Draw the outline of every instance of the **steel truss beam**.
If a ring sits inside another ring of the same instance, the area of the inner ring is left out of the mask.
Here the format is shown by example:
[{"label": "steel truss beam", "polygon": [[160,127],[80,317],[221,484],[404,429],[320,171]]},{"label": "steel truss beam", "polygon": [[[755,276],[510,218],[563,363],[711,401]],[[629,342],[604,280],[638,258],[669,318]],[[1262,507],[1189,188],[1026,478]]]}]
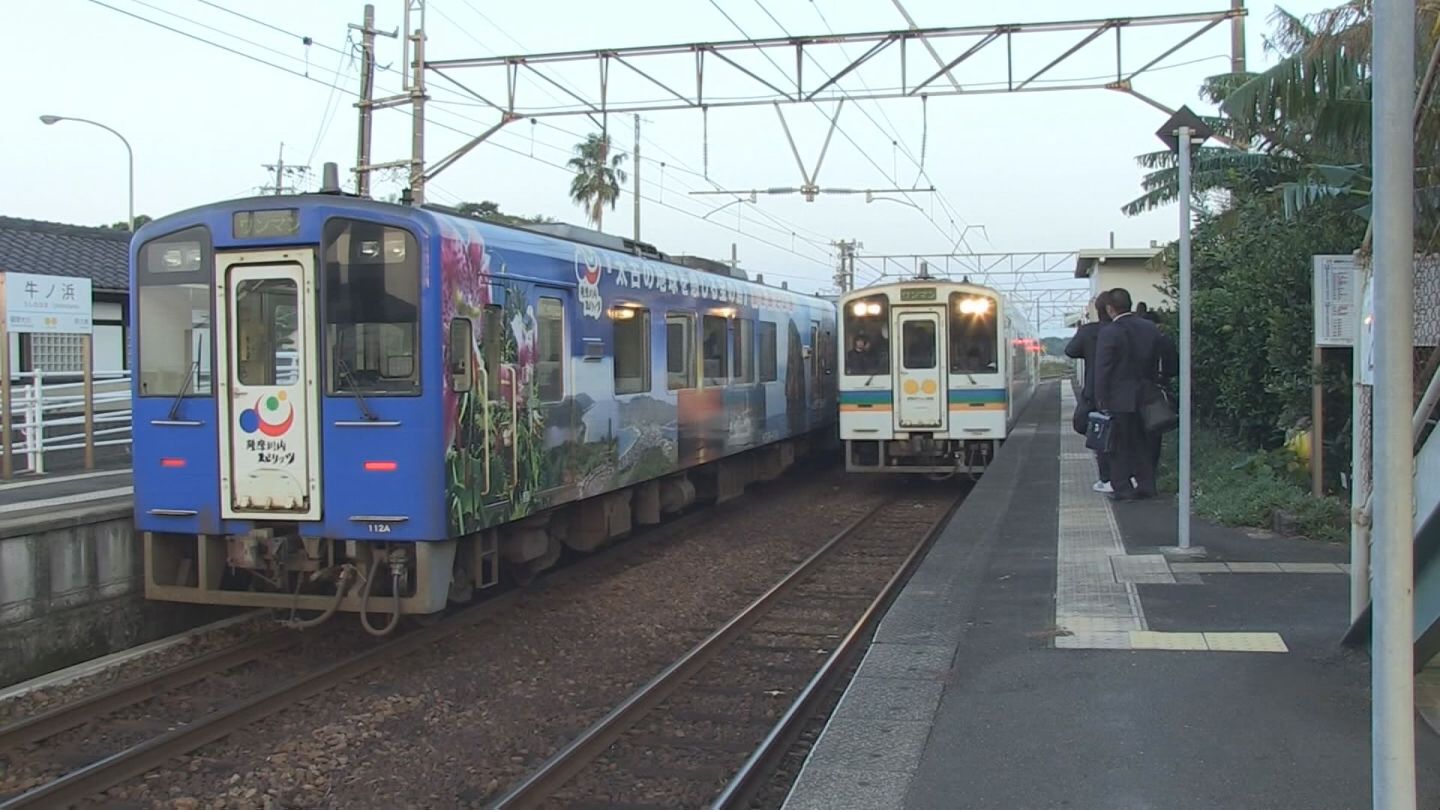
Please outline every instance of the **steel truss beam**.
[{"label": "steel truss beam", "polygon": [[[1012,298],[1026,315],[1034,317],[1036,328],[1041,328],[1081,309],[1089,298],[1089,288],[1078,283],[1072,274],[1077,251],[1038,251],[1034,252],[1000,252],[856,255],[857,272],[879,270],[881,277],[872,284],[917,276],[922,260],[930,276],[952,280],[967,278],[974,282],[994,287]],[[880,262],[878,269],[870,262]]]},{"label": "steel truss beam", "polygon": [[[1131,94],[1133,80],[1219,24],[1246,14],[1243,8],[1201,13],[1154,15],[1086,20],[898,30],[834,35],[784,37],[427,61],[426,68],[449,79],[483,103],[499,110],[506,119],[596,115],[852,100],[869,100],[1106,88]],[[1085,79],[1037,81],[1111,31],[1115,45],[1115,78],[1100,82]],[[1057,32],[1083,32],[1083,37],[1032,74],[1019,79],[1014,74],[1016,37]],[[1123,41],[1126,30],[1157,27],[1181,28],[1187,33],[1179,41],[1138,67],[1125,68]],[[999,41],[1005,52],[1006,79],[969,86],[954,80],[952,70]],[[898,75],[889,83],[872,83],[873,90],[840,90],[839,81],[887,50],[899,50]],[[907,45],[914,41],[929,49],[952,40],[960,41],[959,53],[915,83],[909,75]],[[560,65],[589,64],[598,80],[599,104],[566,88],[550,73]],[[778,68],[786,59],[769,61],[785,76],[781,82],[761,75],[733,58],[744,52],[768,53],[777,49],[794,52],[794,68]],[[505,98],[502,104],[456,81],[448,74],[464,70],[489,74],[503,72]],[[611,65],[617,63],[641,78],[658,98],[616,97],[609,81]],[[820,70],[807,87],[804,63],[848,45],[862,45],[865,51],[835,71]],[[544,105],[521,98],[520,73],[529,73],[575,100]],[[658,77],[662,58],[690,54],[694,63],[693,87],[681,88]],[[721,98],[705,96],[706,66],[723,70],[749,87]],[[950,76],[951,86],[936,81]]]}]

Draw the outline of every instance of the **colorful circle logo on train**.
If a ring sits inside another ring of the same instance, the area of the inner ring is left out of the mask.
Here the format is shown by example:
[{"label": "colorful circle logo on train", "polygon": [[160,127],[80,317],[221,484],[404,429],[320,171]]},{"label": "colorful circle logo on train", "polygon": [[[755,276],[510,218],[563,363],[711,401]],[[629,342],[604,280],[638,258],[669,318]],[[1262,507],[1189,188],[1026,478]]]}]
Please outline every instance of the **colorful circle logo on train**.
[{"label": "colorful circle logo on train", "polygon": [[[287,400],[287,392],[281,391],[274,394],[259,397],[253,407],[242,412],[239,417],[239,425],[246,434],[258,432],[270,437],[277,437],[286,433],[294,422],[294,408]],[[284,419],[275,420],[283,406],[285,413]]]},{"label": "colorful circle logo on train", "polygon": [[578,247],[575,256],[575,273],[578,284],[578,296],[583,314],[588,318],[599,319],[603,303],[599,290],[599,284],[602,273],[602,262],[598,252],[588,247]]}]

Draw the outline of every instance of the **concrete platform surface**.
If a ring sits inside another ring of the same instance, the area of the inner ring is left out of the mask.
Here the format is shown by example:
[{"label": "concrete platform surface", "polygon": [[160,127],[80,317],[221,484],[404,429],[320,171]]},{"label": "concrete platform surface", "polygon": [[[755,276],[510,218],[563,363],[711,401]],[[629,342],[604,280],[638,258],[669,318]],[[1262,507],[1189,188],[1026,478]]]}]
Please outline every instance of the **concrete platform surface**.
[{"label": "concrete platform surface", "polygon": [[128,501],[133,495],[133,474],[128,465],[112,469],[17,478],[0,484],[0,521],[8,521],[98,502]]},{"label": "concrete platform surface", "polygon": [[[786,810],[920,808],[1137,808],[1361,808],[1370,806],[1369,657],[1338,644],[1348,625],[1346,549],[1194,522],[1192,540],[1205,554],[1184,558],[1164,553],[1176,538],[1174,499],[1114,504],[1092,491],[1094,463],[1068,425],[1069,399],[1053,383],[1043,388],[1014,436],[953,519],[883,620],[870,649],[785,802]],[[1440,807],[1440,739],[1421,724],[1417,731],[1420,807]]]}]

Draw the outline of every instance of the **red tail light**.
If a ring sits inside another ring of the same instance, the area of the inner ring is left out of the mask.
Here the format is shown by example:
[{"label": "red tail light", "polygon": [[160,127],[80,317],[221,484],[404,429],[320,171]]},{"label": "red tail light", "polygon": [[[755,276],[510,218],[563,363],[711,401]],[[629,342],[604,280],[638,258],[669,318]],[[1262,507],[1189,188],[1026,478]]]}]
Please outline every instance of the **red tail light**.
[{"label": "red tail light", "polygon": [[397,470],[397,463],[393,461],[366,461],[363,468],[367,471],[372,471],[391,472]]},{"label": "red tail light", "polygon": [[164,468],[182,468],[186,466],[186,460],[182,458],[161,458],[161,466]]}]

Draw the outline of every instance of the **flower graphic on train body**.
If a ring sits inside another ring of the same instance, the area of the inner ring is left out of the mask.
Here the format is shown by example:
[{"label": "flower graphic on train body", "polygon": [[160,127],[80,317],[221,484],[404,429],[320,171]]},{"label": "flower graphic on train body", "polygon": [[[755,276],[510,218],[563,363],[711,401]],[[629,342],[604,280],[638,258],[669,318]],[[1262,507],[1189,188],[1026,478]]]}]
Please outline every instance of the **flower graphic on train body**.
[{"label": "flower graphic on train body", "polygon": [[528,306],[524,312],[515,314],[511,319],[510,327],[516,346],[516,358],[512,368],[514,373],[512,378],[501,380],[502,400],[510,402],[518,398],[523,400],[533,378],[538,354],[537,341],[537,323],[534,306]]},{"label": "flower graphic on train body", "polygon": [[[294,421],[294,407],[288,400],[287,393],[283,390],[276,393],[258,397],[253,407],[242,411],[239,416],[239,425],[245,433],[259,432],[266,436],[277,437],[287,433]],[[285,416],[279,417],[283,407]]]},{"label": "flower graphic on train body", "polygon": [[[466,226],[457,227],[448,221],[442,225],[441,254],[442,287],[441,291],[442,319],[447,326],[454,317],[471,318],[474,337],[483,334],[483,320],[486,308],[496,300],[491,284],[492,280],[490,258],[482,235]],[[445,412],[450,444],[455,440],[459,406],[457,394],[447,386],[444,391]],[[447,368],[450,362],[448,342],[443,347]]]}]

